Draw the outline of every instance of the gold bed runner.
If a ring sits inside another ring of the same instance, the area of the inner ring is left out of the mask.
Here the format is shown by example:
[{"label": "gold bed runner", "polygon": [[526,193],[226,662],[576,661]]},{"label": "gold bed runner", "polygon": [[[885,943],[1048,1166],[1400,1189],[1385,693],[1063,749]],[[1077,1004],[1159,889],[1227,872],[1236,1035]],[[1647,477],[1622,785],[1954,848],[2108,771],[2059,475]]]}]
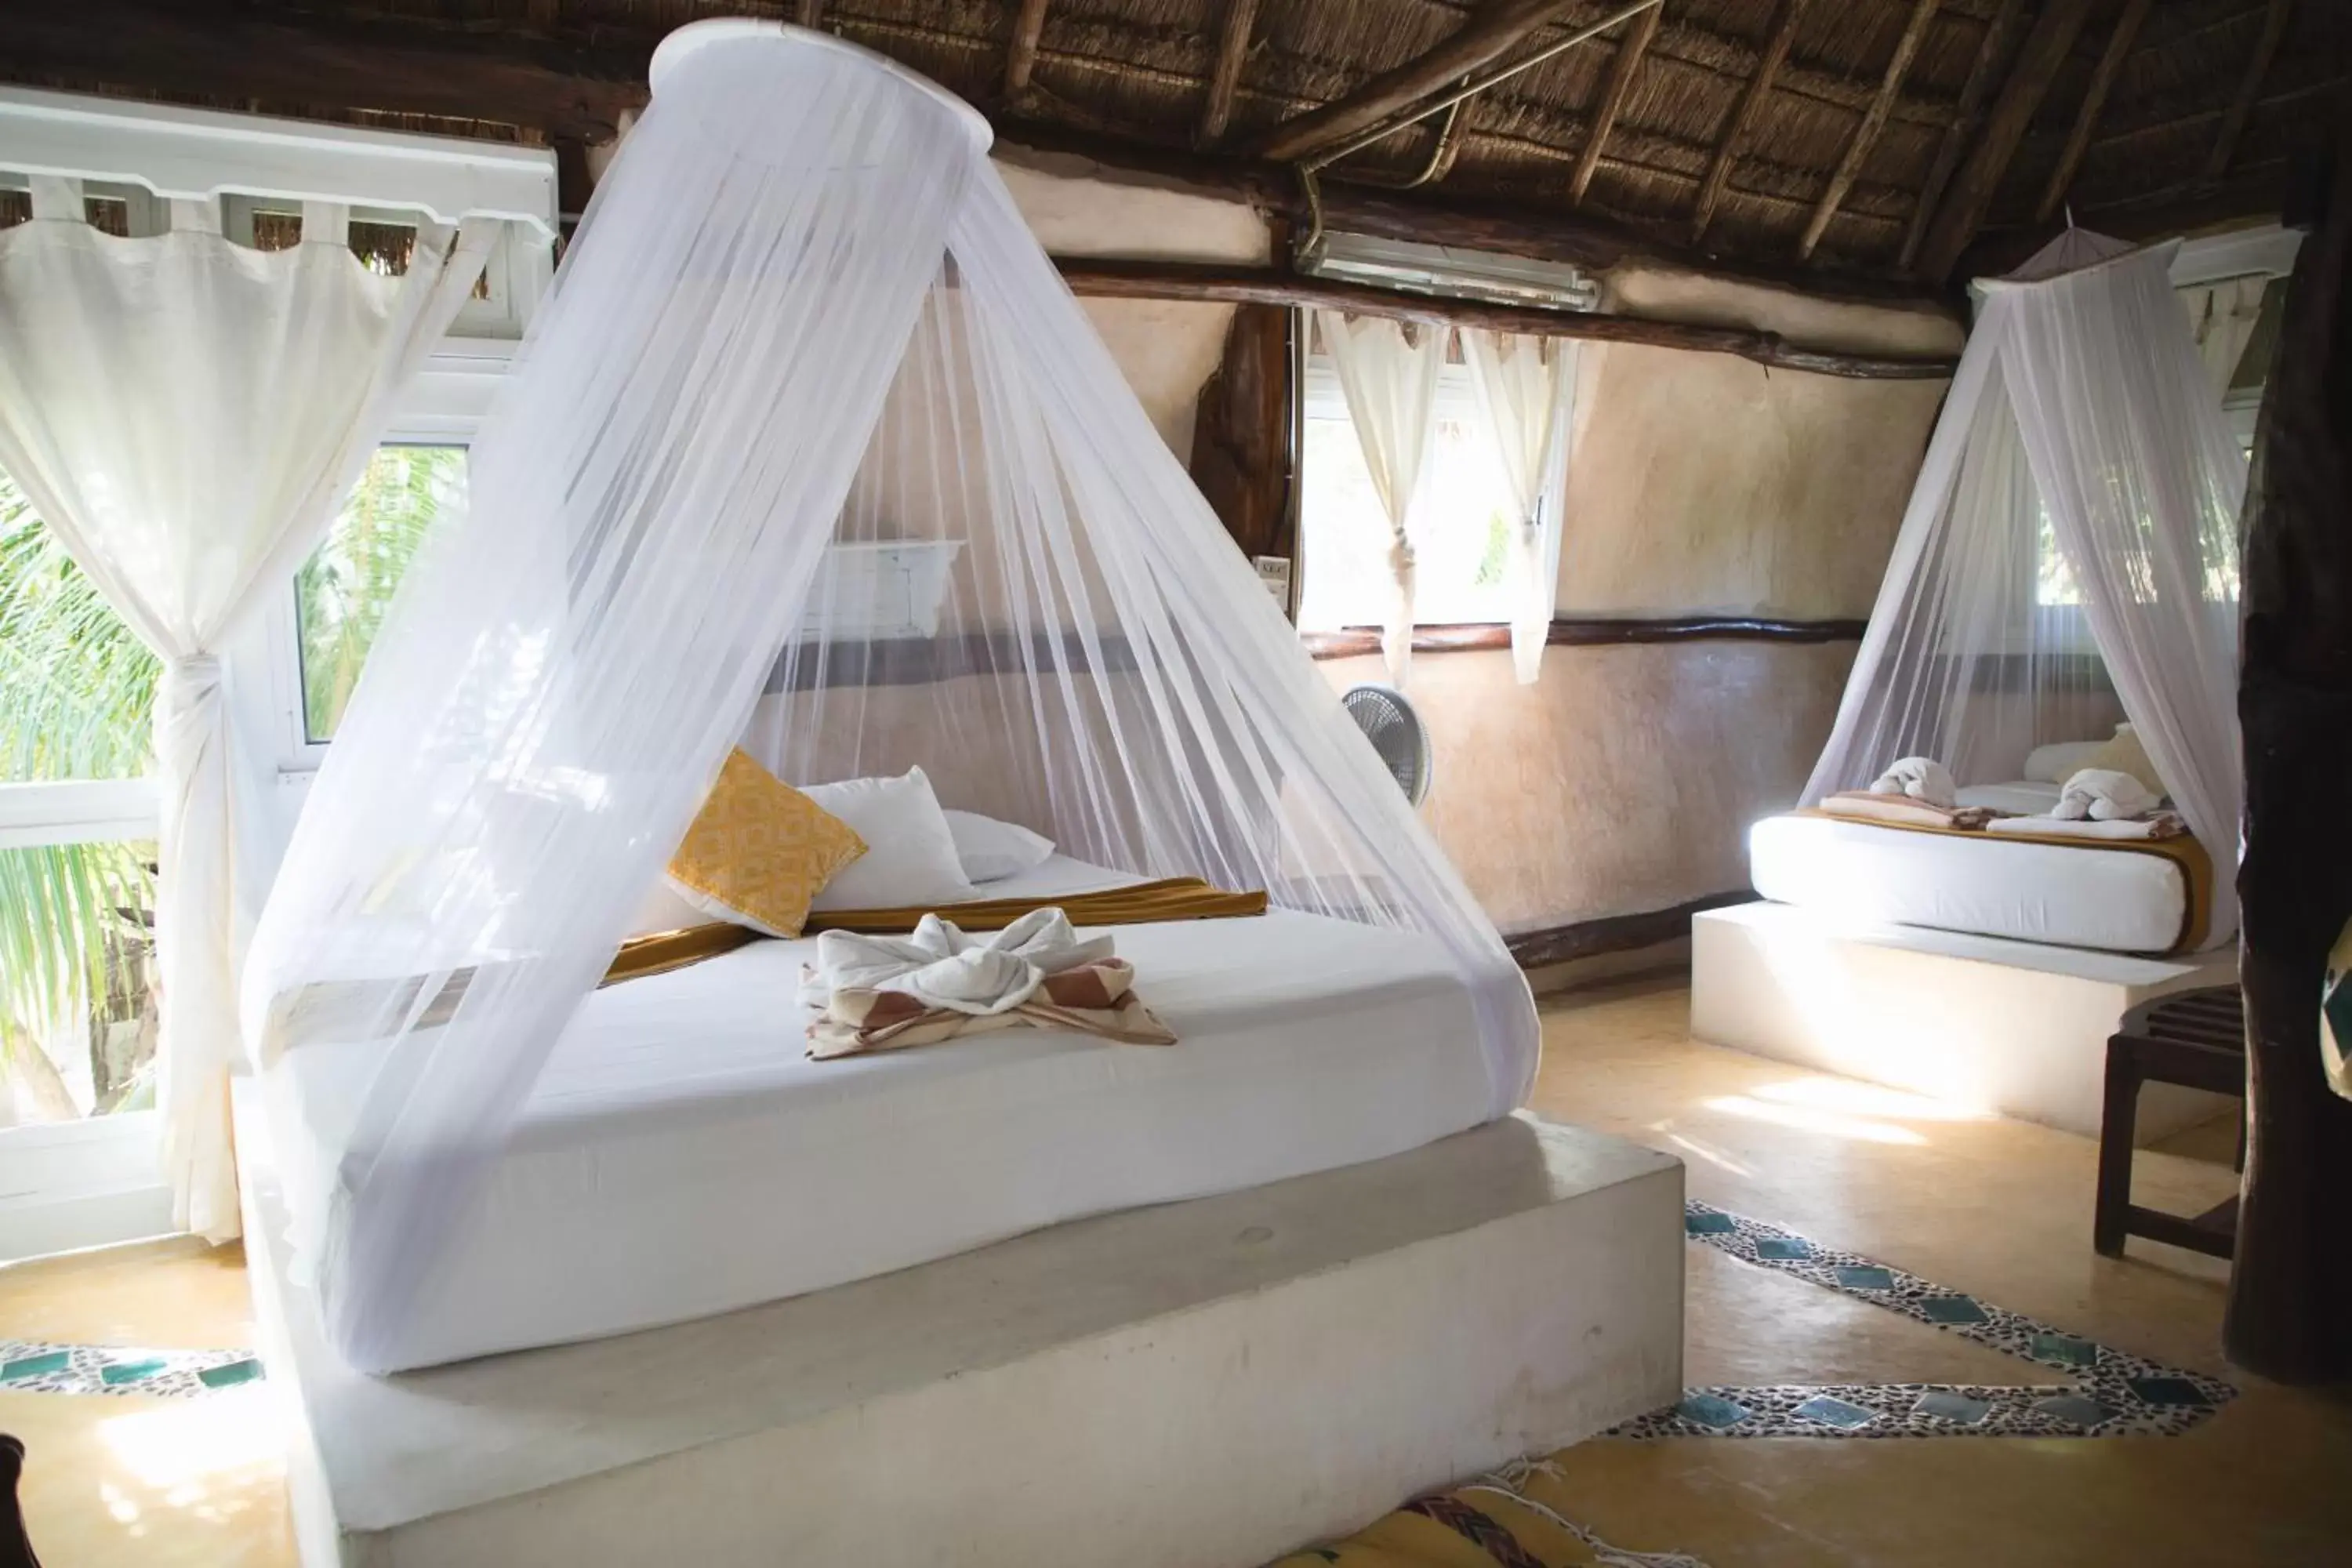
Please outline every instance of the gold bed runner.
[{"label": "gold bed runner", "polygon": [[1845,816],[1809,807],[1800,809],[1795,815],[1893,831],[1931,834],[1983,842],[2042,844],[2068,848],[2154,855],[2179,865],[2187,889],[2181,929],[2168,954],[2193,951],[2204,941],[2209,926],[2214,872],[2210,858],[2193,835],[2182,834],[2165,839],[2105,839],[2065,835],[1966,829]]},{"label": "gold bed runner", "polygon": [[[936,913],[968,931],[999,931],[1042,907],[1061,907],[1074,926],[1099,926],[1259,916],[1269,904],[1265,891],[1228,891],[1195,878],[1171,878],[1096,891],[1056,896],[983,900],[929,908],[843,910],[811,912],[803,934],[833,930],[880,935],[911,931],[926,913]],[[677,969],[730,952],[761,939],[759,933],[731,923],[715,922],[672,931],[648,934],[625,941],[601,984],[606,985]]]}]

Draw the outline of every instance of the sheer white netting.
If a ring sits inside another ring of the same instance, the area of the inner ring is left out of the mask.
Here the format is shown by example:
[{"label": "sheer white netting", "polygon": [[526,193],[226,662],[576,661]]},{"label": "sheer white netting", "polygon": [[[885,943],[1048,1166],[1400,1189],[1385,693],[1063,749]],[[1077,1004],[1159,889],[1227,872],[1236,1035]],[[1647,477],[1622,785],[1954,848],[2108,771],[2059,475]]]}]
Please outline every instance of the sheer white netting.
[{"label": "sheer white netting", "polygon": [[2014,277],[1979,283],[1981,309],[1929,447],[1830,741],[1804,791],[1807,805],[1835,790],[1865,787],[1890,761],[1914,754],[1943,760],[1963,784],[2018,780],[2034,746],[2108,737],[2117,721],[2132,722],[2175,805],[2217,865],[2210,941],[2231,937],[2242,777],[2234,701],[2238,563],[2235,525],[2247,471],[2167,275],[2173,245],[2140,250],[2073,231]]},{"label": "sheer white netting", "polygon": [[[1268,892],[1277,906],[1422,933],[1448,955],[1472,993],[1497,1116],[1529,1086],[1538,1033],[1527,986],[1489,923],[1298,648],[1286,622],[1154,430],[989,165],[978,116],[895,67],[814,35],[733,26],[719,47],[665,47],[654,103],[605,178],[503,400],[472,454],[470,515],[430,542],[407,580],[317,782],[257,935],[246,977],[246,1031],[266,1072],[305,1049],[366,1052],[373,1072],[341,1135],[334,1215],[299,1215],[332,1341],[363,1368],[416,1305],[562,1029],[601,974],[731,746],[740,743],[795,784],[925,768],[945,803],[1028,824],[1084,861]],[[935,616],[920,592],[921,560],[951,557]]]}]

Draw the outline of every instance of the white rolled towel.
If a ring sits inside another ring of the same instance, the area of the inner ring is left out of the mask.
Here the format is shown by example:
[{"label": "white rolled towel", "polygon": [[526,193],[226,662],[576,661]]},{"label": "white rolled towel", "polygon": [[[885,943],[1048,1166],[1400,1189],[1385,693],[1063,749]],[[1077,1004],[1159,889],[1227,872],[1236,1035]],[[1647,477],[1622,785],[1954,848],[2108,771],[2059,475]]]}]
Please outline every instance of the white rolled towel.
[{"label": "white rolled towel", "polygon": [[1957,784],[1948,770],[1937,761],[1924,756],[1902,758],[1890,765],[1871,787],[1873,793],[1906,795],[1948,810],[1957,805]]},{"label": "white rolled towel", "polygon": [[2073,773],[2063,784],[2060,800],[2050,815],[2056,819],[2105,821],[2130,820],[2147,816],[2159,806],[2159,798],[2130,773],[2114,770],[2084,769]]}]

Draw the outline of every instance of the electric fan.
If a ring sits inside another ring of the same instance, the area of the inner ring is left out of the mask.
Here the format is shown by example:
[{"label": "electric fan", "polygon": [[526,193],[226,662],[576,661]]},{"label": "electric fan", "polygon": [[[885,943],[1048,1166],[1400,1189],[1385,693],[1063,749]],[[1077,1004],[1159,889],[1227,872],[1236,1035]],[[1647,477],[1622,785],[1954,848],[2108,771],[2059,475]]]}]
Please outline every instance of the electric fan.
[{"label": "electric fan", "polygon": [[1369,683],[1349,689],[1342,700],[1345,708],[1414,807],[1424,800],[1431,787],[1433,759],[1427,731],[1415,709],[1401,691],[1386,685]]}]

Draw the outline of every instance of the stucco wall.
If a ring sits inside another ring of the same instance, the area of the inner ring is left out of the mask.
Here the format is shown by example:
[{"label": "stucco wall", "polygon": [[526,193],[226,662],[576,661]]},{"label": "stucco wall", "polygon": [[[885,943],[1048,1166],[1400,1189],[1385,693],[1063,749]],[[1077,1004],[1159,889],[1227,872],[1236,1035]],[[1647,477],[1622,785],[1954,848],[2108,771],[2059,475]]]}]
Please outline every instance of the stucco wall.
[{"label": "stucco wall", "polygon": [[[1853,646],[1707,642],[1548,648],[1537,684],[1515,685],[1508,653],[1486,651],[1417,657],[1407,689],[1432,726],[1435,770],[1423,816],[1486,909],[1506,932],[1671,907],[1695,898],[1746,886],[1745,825],[1786,804],[1802,784],[1832,717],[1853,652]],[[1320,668],[1335,689],[1385,678],[1378,657],[1327,660]]]},{"label": "stucco wall", "polygon": [[1772,370],[1737,357],[1618,343],[1600,351],[1585,378],[1565,504],[1559,601],[1562,616],[1669,616],[1714,612],[1803,620],[1867,616],[1946,384],[1939,381],[1874,382]]},{"label": "stucco wall", "polygon": [[[1091,255],[1260,264],[1268,259],[1270,235],[1264,221],[1246,205],[1208,197],[1148,179],[1110,174],[1085,160],[1007,148],[994,160],[1025,220],[1049,252],[1065,256]],[[1081,302],[1163,437],[1180,458],[1188,458],[1199,390],[1217,367],[1234,308],[1230,305],[1155,300],[1088,299]]]}]

